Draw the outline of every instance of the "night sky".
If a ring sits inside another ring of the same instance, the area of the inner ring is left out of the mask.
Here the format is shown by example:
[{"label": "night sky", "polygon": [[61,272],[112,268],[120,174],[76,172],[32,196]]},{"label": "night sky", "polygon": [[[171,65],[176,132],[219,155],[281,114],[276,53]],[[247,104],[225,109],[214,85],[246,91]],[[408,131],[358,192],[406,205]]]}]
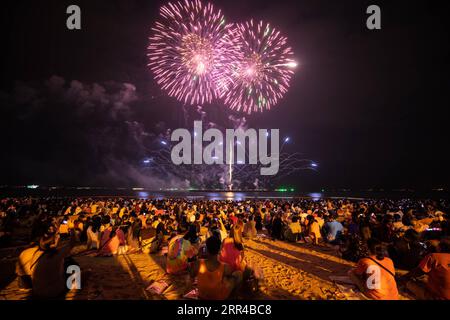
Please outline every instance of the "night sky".
[{"label": "night sky", "polygon": [[[211,1],[222,9],[229,22],[251,19],[269,21],[286,35],[300,65],[291,81],[291,89],[273,110],[247,117],[251,128],[280,128],[281,136],[290,136],[292,142],[286,148],[320,164],[318,172],[302,171],[282,181],[310,191],[321,188],[428,188],[449,187],[448,118],[445,111],[450,105],[450,62],[448,15],[450,5],[448,1],[407,1],[239,0]],[[2,1],[1,10],[1,45],[0,132],[1,136],[0,185],[40,184],[49,185],[133,186],[147,181],[139,173],[139,161],[146,155],[143,133],[185,126],[181,104],[159,91],[147,66],[146,48],[151,27],[157,17],[159,7],[166,2],[153,0],[27,1]],[[80,5],[82,12],[82,31],[66,30],[66,7],[71,4]],[[366,7],[377,3],[382,9],[382,30],[371,31],[366,28]],[[213,115],[218,114],[217,105],[204,107]]]}]

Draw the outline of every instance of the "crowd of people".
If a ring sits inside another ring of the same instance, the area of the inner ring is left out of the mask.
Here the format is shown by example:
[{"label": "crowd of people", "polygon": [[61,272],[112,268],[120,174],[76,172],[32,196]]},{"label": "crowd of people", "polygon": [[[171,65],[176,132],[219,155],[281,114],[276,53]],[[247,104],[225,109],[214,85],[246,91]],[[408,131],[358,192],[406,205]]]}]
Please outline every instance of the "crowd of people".
[{"label": "crowd of people", "polygon": [[[5,198],[0,201],[0,245],[7,246],[14,242],[17,229],[29,230],[26,241],[32,244],[22,252],[17,263],[17,274],[22,288],[32,287],[34,296],[46,298],[59,296],[66,290],[65,265],[77,263],[69,254],[73,245],[82,244],[99,257],[143,252],[156,254],[166,247],[166,272],[174,275],[186,273],[197,279],[199,297],[203,299],[225,299],[234,297],[240,289],[257,290],[257,277],[252,267],[245,262],[245,242],[262,235],[277,241],[286,241],[334,248],[341,257],[356,263],[356,267],[349,271],[349,276],[368,299],[398,299],[398,284],[403,286],[417,299],[450,299],[450,236],[448,215],[449,203],[445,200],[367,200],[325,199],[253,200],[233,201],[229,200],[98,198]],[[368,285],[377,271],[373,267],[378,268],[376,285]],[[399,278],[395,268],[410,271]]]}]

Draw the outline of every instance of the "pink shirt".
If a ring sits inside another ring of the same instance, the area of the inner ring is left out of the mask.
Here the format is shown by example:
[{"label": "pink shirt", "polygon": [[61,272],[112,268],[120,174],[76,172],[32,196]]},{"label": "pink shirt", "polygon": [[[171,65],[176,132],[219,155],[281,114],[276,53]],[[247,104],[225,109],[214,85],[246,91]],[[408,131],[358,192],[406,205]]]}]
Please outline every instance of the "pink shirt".
[{"label": "pink shirt", "polygon": [[243,271],[242,268],[242,258],[241,251],[236,248],[234,244],[234,240],[231,238],[226,238],[223,242],[222,248],[220,253],[219,260],[220,262],[228,264],[231,268],[233,272],[236,271]]},{"label": "pink shirt", "polygon": [[124,245],[125,245],[125,236],[122,230],[119,227],[116,231],[116,235],[114,237],[110,239],[111,228],[109,228],[104,231],[102,236],[100,248],[99,255],[112,255],[117,253],[119,246]]}]

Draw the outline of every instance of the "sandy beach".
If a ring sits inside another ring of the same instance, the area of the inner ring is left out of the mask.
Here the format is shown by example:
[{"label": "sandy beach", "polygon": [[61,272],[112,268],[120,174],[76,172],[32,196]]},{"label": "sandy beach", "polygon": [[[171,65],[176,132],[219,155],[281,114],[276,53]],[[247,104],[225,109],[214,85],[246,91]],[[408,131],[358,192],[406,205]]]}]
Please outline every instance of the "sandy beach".
[{"label": "sandy beach", "polygon": [[[260,291],[252,299],[262,300],[266,299],[301,300],[349,300],[362,299],[361,294],[354,293],[351,286],[335,283],[330,277],[345,277],[347,272],[354,264],[338,257],[333,248],[301,243],[289,243],[281,241],[274,241],[264,236],[251,240],[246,240],[246,259],[248,264],[258,269],[264,276],[260,286]],[[67,300],[134,300],[185,299],[182,297],[196,286],[187,274],[175,276],[166,274],[164,270],[165,258],[162,253],[154,254],[140,253],[110,257],[95,257],[91,254],[81,254],[74,259],[80,264],[82,272],[82,290],[72,291],[65,296]],[[13,273],[15,257],[3,257],[2,262],[2,278],[4,283],[0,292],[0,299],[13,300],[23,300],[29,297],[30,291],[20,291]],[[160,295],[152,293],[145,288],[157,281],[163,281],[170,286]],[[74,248],[75,253],[84,251],[83,245]],[[403,294],[400,299],[408,299]]]}]

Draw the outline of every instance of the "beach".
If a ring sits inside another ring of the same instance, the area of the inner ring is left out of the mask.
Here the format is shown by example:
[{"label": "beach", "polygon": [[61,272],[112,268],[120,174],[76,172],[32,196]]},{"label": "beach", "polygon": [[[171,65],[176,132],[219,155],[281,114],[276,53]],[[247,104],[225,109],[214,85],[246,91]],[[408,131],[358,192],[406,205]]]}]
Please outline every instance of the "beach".
[{"label": "beach", "polygon": [[[270,239],[264,235],[260,235],[255,239],[245,241],[247,263],[263,274],[259,292],[250,298],[258,300],[276,299],[287,300],[354,300],[363,299],[362,295],[354,292],[351,286],[335,283],[330,277],[346,277],[346,273],[354,264],[338,257],[336,252],[332,247],[320,246],[304,243],[291,243]],[[165,273],[165,257],[162,252],[156,254],[140,253],[107,257],[96,257],[92,254],[83,254],[84,246],[78,246],[73,249],[77,263],[81,265],[82,279],[82,290],[72,290],[64,297],[68,300],[174,300],[186,299],[183,296],[194,288],[195,284],[187,274],[174,276]],[[21,300],[29,298],[30,291],[19,291],[17,279],[9,274],[10,283],[0,290],[0,299],[9,300]],[[159,282],[168,283],[168,288],[161,294],[154,294],[145,289],[152,284]],[[8,268],[2,267],[3,273],[7,270],[13,270],[14,257],[2,257],[2,265],[9,264]],[[408,299],[403,294],[400,299]]]}]

